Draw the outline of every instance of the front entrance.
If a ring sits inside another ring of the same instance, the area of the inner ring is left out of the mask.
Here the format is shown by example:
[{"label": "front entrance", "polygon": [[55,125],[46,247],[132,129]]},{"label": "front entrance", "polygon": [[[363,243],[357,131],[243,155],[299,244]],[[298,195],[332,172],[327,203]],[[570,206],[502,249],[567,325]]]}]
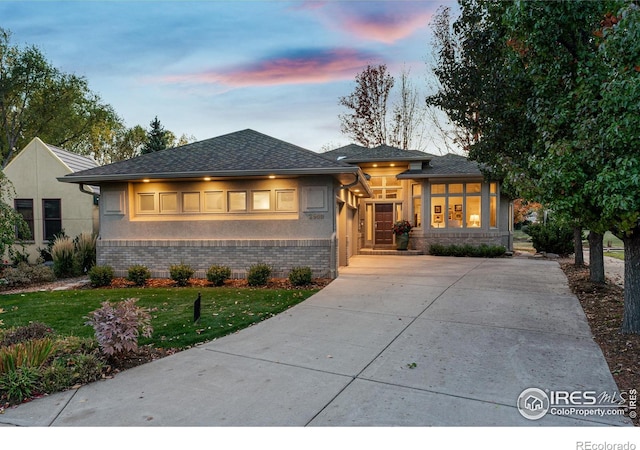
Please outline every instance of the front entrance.
[{"label": "front entrance", "polygon": [[393,246],[393,231],[392,231],[394,215],[394,207],[393,203],[380,203],[375,205],[375,233],[374,246]]}]

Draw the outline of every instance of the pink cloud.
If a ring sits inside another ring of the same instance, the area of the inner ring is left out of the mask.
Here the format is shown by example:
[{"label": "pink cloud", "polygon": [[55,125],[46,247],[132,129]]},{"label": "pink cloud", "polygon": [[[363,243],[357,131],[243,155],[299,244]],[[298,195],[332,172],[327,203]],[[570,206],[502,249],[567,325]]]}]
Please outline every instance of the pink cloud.
[{"label": "pink cloud", "polygon": [[345,29],[354,34],[362,38],[382,42],[387,44],[391,44],[409,36],[421,28],[425,28],[431,19],[432,13],[425,12],[409,17],[393,16],[381,17],[377,16],[365,17],[346,17],[343,22]]},{"label": "pink cloud", "polygon": [[327,3],[323,5],[321,17],[323,21],[333,28],[355,36],[362,39],[391,44],[410,36],[419,30],[427,27],[435,11],[436,5],[431,2],[389,1],[385,2],[353,2]]},{"label": "pink cloud", "polygon": [[172,76],[164,79],[168,82],[190,82],[210,84],[219,84],[231,87],[261,86],[291,84],[307,84],[322,83],[353,78],[362,68],[371,63],[371,55],[353,50],[347,49],[337,49],[333,50],[320,50],[302,51],[259,61],[254,63],[236,67],[218,70],[211,70],[199,73]]}]

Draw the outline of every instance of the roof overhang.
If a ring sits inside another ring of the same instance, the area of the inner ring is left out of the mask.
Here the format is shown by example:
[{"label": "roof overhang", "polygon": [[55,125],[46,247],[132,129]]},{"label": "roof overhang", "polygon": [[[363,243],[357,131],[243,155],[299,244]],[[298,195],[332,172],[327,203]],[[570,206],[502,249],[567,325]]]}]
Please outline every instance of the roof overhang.
[{"label": "roof overhang", "polygon": [[287,169],[267,170],[268,169],[250,170],[213,171],[191,172],[139,173],[114,174],[102,175],[82,175],[70,174],[58,178],[59,181],[70,183],[80,183],[98,185],[105,183],[120,182],[140,182],[144,180],[157,181],[182,181],[209,178],[213,180],[218,179],[241,178],[258,178],[274,176],[288,177],[320,175],[331,175],[335,176],[343,174],[355,174],[360,170],[356,167],[344,166],[346,167],[320,168],[305,168]]},{"label": "roof overhang", "polygon": [[458,173],[440,174],[418,173],[402,173],[397,175],[397,179],[428,179],[461,178],[476,178],[480,179],[484,176],[480,173]]}]

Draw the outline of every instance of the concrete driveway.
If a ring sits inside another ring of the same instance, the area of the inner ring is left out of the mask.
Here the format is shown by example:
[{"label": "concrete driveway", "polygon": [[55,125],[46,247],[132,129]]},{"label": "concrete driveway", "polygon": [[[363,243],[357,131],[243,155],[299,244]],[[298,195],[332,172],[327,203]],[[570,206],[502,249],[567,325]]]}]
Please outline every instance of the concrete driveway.
[{"label": "concrete driveway", "polygon": [[538,388],[540,392],[591,391],[612,394],[618,391],[601,352],[593,340],[583,312],[557,262],[516,258],[494,259],[452,258],[426,256],[357,256],[333,283],[306,301],[273,318],[232,335],[121,373],[115,377],[9,409],[0,418],[0,424],[22,426],[527,426],[566,426],[631,425],[625,417],[604,414],[584,416],[577,412],[564,417],[548,413],[536,421],[524,417],[517,408],[518,397],[528,388]]}]

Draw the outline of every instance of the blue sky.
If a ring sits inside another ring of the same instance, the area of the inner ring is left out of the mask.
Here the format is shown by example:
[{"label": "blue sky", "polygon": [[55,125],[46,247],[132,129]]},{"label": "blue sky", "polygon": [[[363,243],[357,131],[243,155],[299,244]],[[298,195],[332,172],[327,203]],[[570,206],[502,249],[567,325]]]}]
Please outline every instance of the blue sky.
[{"label": "blue sky", "polygon": [[430,52],[430,18],[442,4],[455,4],[451,0],[427,1],[388,0],[384,1],[180,1],[176,0],[102,1],[1,1],[0,6],[0,26],[12,32],[12,44],[38,46],[52,65],[64,71],[86,77],[92,90],[115,109],[128,126],[141,125],[146,128],[156,115],[165,127],[177,134],[191,135],[200,140],[243,129],[250,128],[316,151],[324,146],[350,143],[341,133],[338,114],[348,112],[338,105],[338,98],[353,91],[355,75],[369,64],[385,63],[397,79],[403,68],[409,69],[415,86],[423,88],[428,72],[425,62]]}]

